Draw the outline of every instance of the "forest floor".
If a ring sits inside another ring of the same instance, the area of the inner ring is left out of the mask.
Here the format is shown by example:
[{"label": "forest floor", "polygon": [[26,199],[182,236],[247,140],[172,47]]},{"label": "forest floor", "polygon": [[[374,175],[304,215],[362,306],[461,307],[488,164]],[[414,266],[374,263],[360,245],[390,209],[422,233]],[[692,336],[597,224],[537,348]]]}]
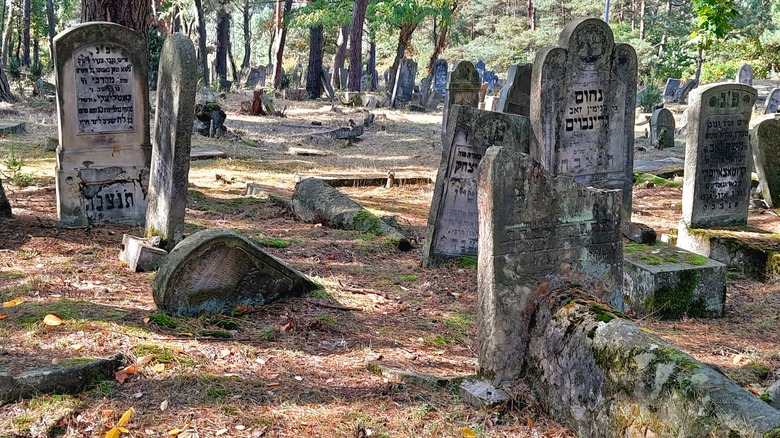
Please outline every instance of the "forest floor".
[{"label": "forest floor", "polygon": [[[227,317],[166,319],[157,313],[151,294],[153,273],[131,273],[117,258],[123,234],[143,235],[141,227],[93,226],[86,229],[66,229],[58,223],[54,182],[55,154],[43,150],[46,139],[58,135],[54,103],[42,100],[0,107],[5,117],[26,120],[28,133],[0,138],[0,166],[15,218],[0,222],[0,303],[18,304],[0,309],[0,370],[14,372],[83,357],[104,357],[119,352],[127,356],[134,370],[76,395],[41,396],[0,406],[0,437],[98,436],[111,429],[129,408],[135,410],[124,436],[240,437],[257,436],[574,436],[542,413],[544,401],[525,392],[510,405],[481,412],[464,405],[456,389],[397,382],[376,374],[370,363],[447,378],[465,377],[476,372],[476,266],[466,259],[432,269],[420,268],[420,250],[433,189],[433,184],[343,188],[344,192],[379,215],[394,216],[417,249],[402,253],[375,235],[298,222],[269,200],[244,195],[247,183],[254,182],[274,193],[291,194],[297,175],[356,175],[434,176],[440,157],[441,110],[428,113],[376,109],[374,122],[357,142],[323,140],[313,133],[363,121],[364,111],[322,101],[310,102],[275,101],[287,117],[260,117],[239,114],[240,103],[250,95],[234,93],[219,101],[227,111],[230,135],[216,139],[193,135],[193,146],[224,150],[230,158],[192,161],[186,221],[188,234],[204,228],[230,228],[266,244],[267,251],[325,285],[325,290]],[[637,321],[703,361],[717,366],[744,387],[763,392],[776,379],[780,366],[780,287],[730,276],[725,318],[660,321],[648,317]],[[680,216],[680,188],[647,184],[634,190],[635,218],[665,233],[675,228]],[[777,216],[754,212],[750,222],[774,233],[780,232]],[[318,149],[326,156],[290,155],[290,148]],[[63,321],[55,326],[42,322],[49,313]],[[658,151],[637,152],[637,158],[658,158]],[[230,327],[231,339],[209,335]],[[663,154],[681,156],[682,145]]]}]

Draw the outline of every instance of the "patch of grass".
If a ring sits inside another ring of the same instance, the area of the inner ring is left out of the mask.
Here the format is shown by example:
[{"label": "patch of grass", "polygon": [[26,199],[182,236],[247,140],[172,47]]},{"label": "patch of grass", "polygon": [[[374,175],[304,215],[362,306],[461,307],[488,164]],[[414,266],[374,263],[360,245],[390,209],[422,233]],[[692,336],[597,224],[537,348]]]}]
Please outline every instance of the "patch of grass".
[{"label": "patch of grass", "polygon": [[157,343],[150,343],[140,343],[132,347],[132,352],[137,356],[142,357],[140,356],[154,355],[157,362],[162,363],[170,363],[176,360],[175,350],[173,347]]},{"label": "patch of grass", "polygon": [[220,330],[205,330],[200,332],[200,335],[203,336],[217,338],[228,339],[233,337],[232,333],[228,331]]},{"label": "patch of grass", "polygon": [[212,321],[212,324],[216,326],[225,330],[239,330],[240,326],[237,322],[229,319],[219,318]]},{"label": "patch of grass", "polygon": [[323,315],[317,318],[317,320],[329,326],[331,326],[335,325],[336,321],[336,319],[331,316],[327,315]]},{"label": "patch of grass", "polygon": [[33,417],[25,416],[21,416],[13,419],[12,424],[18,428],[24,430],[29,430],[30,426],[37,420]]},{"label": "patch of grass", "polygon": [[221,407],[221,411],[224,415],[233,416],[237,416],[239,412],[237,407],[230,405],[226,405]]},{"label": "patch of grass", "polygon": [[696,266],[703,266],[707,264],[708,260],[708,258],[704,256],[697,254],[690,254],[688,255],[687,255],[685,260],[688,264]]},{"label": "patch of grass", "polygon": [[476,269],[478,264],[477,258],[473,257],[461,257],[458,261],[459,266],[464,269]]},{"label": "patch of grass", "polygon": [[743,280],[745,279],[744,275],[738,272],[735,272],[731,271],[726,273],[726,277],[727,281],[734,281]]},{"label": "patch of grass", "polygon": [[278,248],[286,248],[290,246],[290,241],[278,238],[270,238],[258,239],[254,239],[254,241],[261,246],[267,247]]},{"label": "patch of grass", "polygon": [[149,321],[159,326],[169,328],[176,328],[177,324],[173,318],[163,313],[156,313],[149,316]]},{"label": "patch of grass", "polygon": [[444,323],[449,327],[454,329],[461,330],[469,329],[473,324],[475,319],[472,315],[462,314],[457,313],[449,316],[444,319]]},{"label": "patch of grass", "polygon": [[404,281],[415,281],[419,279],[419,275],[413,273],[411,274],[402,275],[398,276],[399,280]]},{"label": "patch of grass", "polygon": [[666,179],[652,174],[646,173],[642,173],[636,174],[635,172],[634,177],[634,185],[641,184],[647,182],[651,183],[657,186],[670,187],[680,187],[683,185],[681,183],[671,180]]},{"label": "patch of grass", "polygon": [[439,346],[445,346],[456,342],[458,340],[454,336],[448,335],[431,335],[423,338],[426,343],[430,345]]},{"label": "patch of grass", "polygon": [[208,398],[213,399],[220,401],[224,401],[230,393],[226,388],[222,387],[214,387],[207,390],[206,395]]},{"label": "patch of grass", "polygon": [[115,390],[115,386],[112,382],[106,381],[98,383],[90,393],[93,398],[101,398],[110,396]]},{"label": "patch of grass", "polygon": [[318,289],[311,292],[311,297],[314,298],[328,300],[335,300],[335,298],[328,292],[323,289]]},{"label": "patch of grass", "polygon": [[270,341],[276,338],[278,334],[277,330],[274,327],[268,326],[261,328],[257,335],[258,338],[265,341]]}]

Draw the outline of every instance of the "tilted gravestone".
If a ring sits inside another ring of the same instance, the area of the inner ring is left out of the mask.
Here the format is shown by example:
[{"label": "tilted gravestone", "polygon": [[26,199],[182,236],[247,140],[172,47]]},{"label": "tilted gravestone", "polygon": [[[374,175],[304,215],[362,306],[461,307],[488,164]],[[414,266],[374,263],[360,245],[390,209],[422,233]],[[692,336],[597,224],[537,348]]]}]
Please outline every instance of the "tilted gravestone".
[{"label": "tilted gravestone", "polygon": [[509,70],[507,82],[501,90],[500,95],[500,99],[497,110],[506,113],[522,115],[528,117],[530,113],[531,76],[533,64],[528,63],[521,63],[511,65]]},{"label": "tilted gravestone", "polygon": [[614,44],[612,30],[601,19],[587,18],[573,21],[564,28],[557,45],[539,50],[532,71],[531,121],[533,133],[530,155],[555,175],[572,175],[577,182],[595,187],[622,189],[624,219],[627,223],[631,216],[634,138],[634,122],[636,101],[637,61],[634,48],[627,44]]},{"label": "tilted gravestone", "polygon": [[426,232],[426,238],[422,253],[422,265],[428,267],[434,266],[440,260],[476,255],[478,245],[477,168],[488,146],[498,145],[523,152],[528,152],[530,129],[529,120],[525,117],[482,110],[456,105],[451,112],[447,127],[448,139],[443,149],[432,200]]},{"label": "tilted gravestone", "polygon": [[775,88],[771,90],[767,98],[765,106],[765,114],[772,114],[777,113],[777,110],[780,105],[780,88]]},{"label": "tilted gravestone", "polygon": [[698,82],[692,78],[686,81],[675,93],[674,101],[677,102],[683,103],[687,102],[688,96],[690,92],[698,86]]},{"label": "tilted gravestone", "polygon": [[221,229],[208,229],[196,233],[184,240],[171,251],[155,277],[153,288],[153,298],[159,309],[168,314],[179,316],[197,316],[201,314],[231,313],[238,306],[253,306],[266,304],[283,298],[301,295],[306,292],[316,289],[317,285],[302,274],[265,252],[253,242],[229,230]]},{"label": "tilted gravestone", "polygon": [[130,225],[142,225],[146,214],[149,167],[151,152],[149,137],[149,109],[147,73],[148,69],[146,37],[126,27],[106,22],[91,22],[72,27],[54,38],[60,142],[57,151],[56,181],[58,214],[62,223],[70,225],[87,225],[93,223],[108,223]]},{"label": "tilted gravestone", "polygon": [[709,84],[694,90],[690,98],[688,122],[689,126],[686,149],[682,207],[683,223],[692,228],[703,228],[745,225],[747,220],[751,183],[749,124],[757,93],[753,87],[736,83]]},{"label": "tilted gravestone", "polygon": [[551,175],[529,156],[501,147],[490,147],[479,167],[478,202],[480,219],[479,226],[478,287],[478,353],[480,374],[487,376],[496,387],[520,379],[529,337],[529,323],[533,316],[537,301],[542,295],[568,284],[580,284],[588,293],[601,298],[618,308],[622,308],[623,273],[620,190],[598,189],[577,184],[571,177]]},{"label": "tilted gravestone", "polygon": [[668,102],[674,101],[677,92],[680,87],[681,80],[676,78],[668,78],[666,83],[664,87],[662,96],[664,100]]},{"label": "tilted gravestone", "polygon": [[184,223],[188,185],[188,179],[195,98],[198,77],[195,50],[192,41],[183,34],[175,33],[166,38],[161,52],[158,73],[158,83],[149,189],[149,201],[145,225],[145,237],[160,236],[163,242],[162,247],[169,251],[184,237]]},{"label": "tilted gravestone", "polygon": [[770,208],[776,208],[780,206],[780,119],[772,118],[766,118],[753,127],[751,137],[752,152],[756,171],[758,175],[764,200]]},{"label": "tilted gravestone", "polygon": [[748,64],[743,64],[738,70],[736,76],[736,82],[742,84],[752,86],[754,72],[752,66]]},{"label": "tilted gravestone", "polygon": [[4,190],[1,179],[0,182],[0,217],[12,217],[12,212],[11,207]]},{"label": "tilted gravestone", "polygon": [[417,71],[417,64],[413,60],[407,59],[402,59],[399,65],[394,88],[394,104],[399,104],[399,101],[408,102],[412,99],[413,95]]},{"label": "tilted gravestone", "polygon": [[661,149],[675,147],[674,140],[675,121],[673,113],[669,110],[665,108],[659,108],[652,112],[650,123],[650,134],[651,144],[655,147]]},{"label": "tilted gravestone", "polygon": [[479,81],[479,76],[473,64],[469,61],[459,61],[454,64],[453,69],[448,74],[447,86],[442,121],[442,130],[441,134],[443,147],[446,143],[446,129],[449,118],[449,114],[450,108],[454,105],[458,105],[476,108],[479,106],[479,93],[481,85]]},{"label": "tilted gravestone", "polygon": [[433,89],[437,92],[443,95],[446,94],[448,66],[447,61],[442,59],[438,59],[435,64],[434,67]]}]

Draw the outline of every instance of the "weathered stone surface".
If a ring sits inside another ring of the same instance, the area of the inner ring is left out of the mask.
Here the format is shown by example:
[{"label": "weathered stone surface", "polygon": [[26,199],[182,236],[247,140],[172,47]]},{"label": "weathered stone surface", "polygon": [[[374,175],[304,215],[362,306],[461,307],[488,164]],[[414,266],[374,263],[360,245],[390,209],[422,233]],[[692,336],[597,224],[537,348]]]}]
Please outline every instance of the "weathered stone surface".
[{"label": "weathered stone surface", "polygon": [[500,93],[500,98],[497,111],[514,114],[522,115],[528,117],[530,114],[530,105],[531,81],[533,64],[529,63],[520,63],[510,65],[507,81]]},{"label": "weathered stone surface", "polygon": [[12,217],[12,212],[10,203],[6,195],[2,184],[2,180],[0,178],[0,217],[5,217],[7,218]]},{"label": "weathered stone surface", "polygon": [[650,136],[651,144],[658,149],[671,148],[675,146],[674,139],[675,121],[673,113],[669,110],[665,108],[660,108],[653,111],[650,121]]},{"label": "weathered stone surface", "polygon": [[680,88],[681,80],[676,78],[668,78],[664,87],[662,95],[664,101],[669,102],[674,101],[676,94],[677,90]]},{"label": "weathered stone surface", "polygon": [[428,221],[425,243],[422,253],[422,266],[430,267],[445,259],[476,255],[478,244],[477,168],[488,147],[496,145],[528,153],[530,129],[529,120],[521,116],[487,111],[455,105],[447,124],[448,138],[444,146],[436,180]]},{"label": "weathered stone surface", "polygon": [[566,176],[554,177],[526,155],[502,147],[490,147],[480,163],[478,188],[479,224],[478,285],[478,353],[480,374],[488,377],[496,387],[521,377],[523,360],[529,340],[529,327],[537,299],[548,291],[570,283],[578,284],[600,297],[622,307],[622,241],[620,224],[621,192],[582,186]]},{"label": "weathered stone surface", "polygon": [[465,403],[477,409],[484,409],[491,408],[508,402],[512,399],[507,392],[499,388],[494,387],[489,381],[476,378],[462,381],[459,387],[459,392]]},{"label": "weathered stone surface", "polygon": [[619,189],[623,190],[623,220],[629,221],[631,216],[634,143],[634,126],[636,99],[637,67],[636,53],[631,45],[614,43],[612,31],[604,21],[594,18],[572,20],[563,30],[557,45],[544,48],[538,52],[533,67],[531,93],[531,121],[533,132],[531,156],[554,174],[571,176],[579,183],[600,188]]},{"label": "weathered stone surface", "polygon": [[168,252],[163,249],[154,246],[146,242],[145,239],[125,234],[121,244],[119,257],[120,261],[124,262],[132,272],[149,272],[156,271],[163,263],[167,256]]},{"label": "weathered stone surface", "polygon": [[239,306],[253,306],[262,305],[285,298],[301,295],[319,287],[304,275],[263,251],[258,245],[234,232],[223,229],[208,229],[196,233],[180,242],[171,252],[155,277],[153,289],[154,300],[159,309],[169,314],[179,316],[196,316],[200,314],[212,314],[229,313]]},{"label": "weathered stone surface", "polygon": [[569,427],[576,435],[590,437],[672,437],[735,436],[760,437],[765,432],[776,429],[780,423],[780,412],[715,370],[699,362],[632,322],[622,318],[594,300],[570,290],[551,294],[542,300],[536,309],[530,331],[525,380],[553,418]]},{"label": "weathered stone surface", "polygon": [[453,105],[459,105],[469,107],[478,108],[479,104],[480,76],[472,63],[468,61],[459,61],[453,65],[453,70],[448,73],[448,77],[442,122],[442,145],[446,144],[446,128],[449,118],[449,112]]},{"label": "weathered stone surface", "polygon": [[394,86],[393,100],[394,105],[400,102],[408,102],[412,100],[413,93],[416,79],[417,69],[417,64],[413,60],[407,59],[402,59],[399,65]]},{"label": "weathered stone surface", "polygon": [[630,222],[623,222],[622,229],[624,237],[634,242],[644,244],[651,244],[655,242],[657,238],[657,234],[655,230],[647,225],[646,224]]},{"label": "weathered stone surface", "polygon": [[148,70],[146,37],[126,27],[106,22],[91,22],[71,27],[54,38],[60,142],[57,152],[56,182],[58,214],[62,223],[70,225],[86,225],[92,223],[109,223],[140,226],[144,222],[147,205],[148,176],[151,154],[149,131]]},{"label": "weathered stone surface", "polygon": [[386,365],[376,361],[372,361],[367,364],[367,369],[383,377],[389,381],[404,383],[421,386],[426,386],[435,385],[441,387],[446,387],[451,382],[447,379],[432,375],[419,373],[398,368]]},{"label": "weathered stone surface", "polygon": [[766,100],[765,105],[765,109],[764,114],[772,114],[776,113],[778,108],[780,105],[780,88],[773,88],[770,92]]},{"label": "weathered stone surface", "polygon": [[265,83],[265,78],[266,74],[265,67],[252,67],[249,72],[246,79],[245,84],[246,87],[254,88],[256,85]]},{"label": "weathered stone surface", "polygon": [[448,64],[446,60],[438,59],[434,65],[433,89],[441,95],[445,95],[447,91]]},{"label": "weathered stone surface", "polygon": [[692,228],[744,225],[747,219],[750,193],[750,156],[749,123],[756,97],[756,90],[749,86],[733,83],[712,84],[697,88],[691,95],[689,109],[689,123],[685,159],[682,207],[683,222]]},{"label": "weathered stone surface", "polygon": [[26,133],[26,123],[21,121],[0,121],[0,133],[5,134],[22,134]]},{"label": "weathered stone surface", "polygon": [[772,118],[765,118],[753,127],[751,137],[752,154],[754,166],[759,178],[760,184],[764,200],[770,208],[775,208],[780,207],[780,119]]},{"label": "weathered stone surface", "polygon": [[698,83],[694,78],[690,78],[683,84],[684,85],[676,90],[674,101],[676,102],[683,103],[687,102],[688,97],[689,93],[695,89],[698,85]]},{"label": "weathered stone surface", "polygon": [[183,34],[175,33],[166,38],[160,56],[157,86],[157,98],[149,188],[149,198],[145,224],[145,237],[158,236],[162,238],[162,248],[169,251],[184,238],[184,224],[188,185],[188,179],[196,86],[198,77],[195,50],[192,41]]},{"label": "weathered stone surface", "polygon": [[708,316],[715,317],[722,316],[725,309],[726,287],[726,266],[716,261],[665,243],[658,242],[652,245],[628,244],[624,247],[624,270],[625,276],[624,289],[626,308],[641,316],[648,315],[665,319],[676,319],[683,316],[700,317]]},{"label": "weathered stone surface", "polygon": [[484,61],[480,59],[475,63],[474,64],[476,70],[479,76],[479,80],[480,84],[484,83],[484,76],[486,69],[486,65]]},{"label": "weathered stone surface", "polygon": [[753,79],[754,73],[752,66],[748,64],[743,64],[738,70],[736,76],[736,82],[745,85],[752,86]]}]

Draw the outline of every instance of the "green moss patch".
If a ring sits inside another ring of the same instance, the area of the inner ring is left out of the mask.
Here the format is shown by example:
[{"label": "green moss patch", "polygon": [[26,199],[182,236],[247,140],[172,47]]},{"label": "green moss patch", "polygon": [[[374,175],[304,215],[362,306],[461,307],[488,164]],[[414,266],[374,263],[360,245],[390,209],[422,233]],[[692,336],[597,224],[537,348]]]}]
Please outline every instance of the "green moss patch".
[{"label": "green moss patch", "polygon": [[633,178],[635,185],[645,183],[651,183],[657,186],[670,187],[680,187],[683,185],[681,183],[671,180],[667,179],[648,173],[635,173]]},{"label": "green moss patch", "polygon": [[652,296],[647,298],[644,304],[645,309],[650,313],[662,319],[676,319],[686,315],[696,317],[703,316],[706,312],[705,304],[702,299],[697,300],[693,300],[693,294],[699,280],[699,272],[694,270],[687,270],[679,272],[679,281],[677,285],[665,285],[658,289]]}]

